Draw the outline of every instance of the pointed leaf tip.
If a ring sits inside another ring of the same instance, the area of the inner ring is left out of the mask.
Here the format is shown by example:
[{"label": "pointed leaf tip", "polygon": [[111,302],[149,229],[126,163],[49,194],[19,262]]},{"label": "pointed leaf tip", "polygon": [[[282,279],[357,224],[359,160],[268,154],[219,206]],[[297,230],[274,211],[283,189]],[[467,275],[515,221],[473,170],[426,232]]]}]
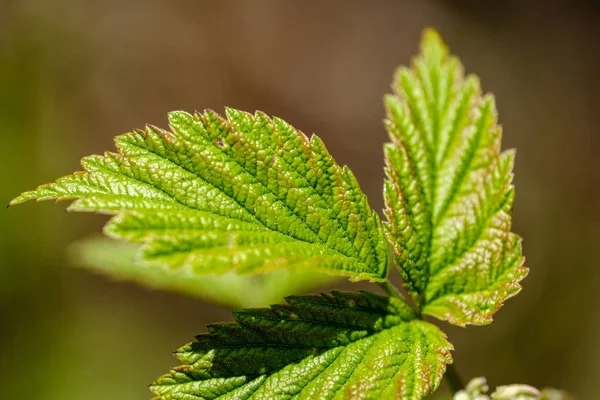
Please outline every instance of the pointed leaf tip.
[{"label": "pointed leaf tip", "polygon": [[170,131],[150,126],[114,138],[118,152],[83,158],[83,170],[18,196],[11,204],[16,204],[29,200],[75,200],[69,210],[97,212],[115,215],[104,231],[112,237],[141,243],[144,261],[199,274],[228,272],[256,273],[266,270],[289,268],[318,271],[351,278],[381,281],[386,279],[389,259],[387,245],[380,221],[351,173],[337,164],[320,139],[315,136],[309,141],[302,133],[281,120],[273,120],[263,113],[250,114],[227,107],[225,118],[210,110],[194,114],[178,111],[169,112]]},{"label": "pointed leaf tip", "polygon": [[433,57],[434,60],[440,61],[449,54],[449,49],[447,45],[442,38],[438,31],[434,28],[429,27],[424,30],[421,39],[420,47],[423,55],[426,59]]}]

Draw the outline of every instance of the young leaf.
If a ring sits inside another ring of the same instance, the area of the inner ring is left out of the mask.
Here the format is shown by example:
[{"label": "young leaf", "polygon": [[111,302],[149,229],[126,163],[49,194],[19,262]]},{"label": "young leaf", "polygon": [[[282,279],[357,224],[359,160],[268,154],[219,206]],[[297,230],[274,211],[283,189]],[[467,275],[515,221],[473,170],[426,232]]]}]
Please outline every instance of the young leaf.
[{"label": "young leaf", "polygon": [[76,265],[84,267],[116,279],[134,281],[147,287],[173,291],[221,304],[234,308],[253,307],[262,307],[282,301],[285,296],[292,294],[302,294],[316,287],[330,283],[337,279],[328,275],[302,271],[277,270],[255,275],[238,275],[234,271],[219,275],[205,275],[191,274],[184,270],[172,270],[147,262],[143,267],[136,264],[139,245],[110,239],[105,237],[92,237],[72,244],[69,249],[71,259]]},{"label": "young leaf", "polygon": [[225,119],[211,111],[192,115],[182,112],[170,113],[170,132],[149,126],[143,131],[136,131],[116,137],[117,152],[82,159],[83,170],[23,194],[12,201],[11,205],[30,200],[76,200],[68,209],[75,211],[93,211],[115,215],[105,228],[105,233],[114,238],[143,243],[143,260],[196,273],[222,273],[234,270],[239,273],[254,273],[266,270],[289,268],[318,270],[355,279],[385,280],[388,270],[388,248],[378,216],[370,207],[354,176],[347,167],[339,167],[318,137],[308,138],[279,118],[271,119],[259,112],[254,115],[228,108]]},{"label": "young leaf", "polygon": [[287,298],[288,305],[276,305],[268,309],[251,309],[234,313],[235,323],[225,323],[208,326],[209,333],[197,336],[197,341],[181,348],[175,355],[186,364],[175,369],[151,384],[151,390],[162,400],[189,399],[337,399],[354,398],[377,399],[420,399],[437,388],[447,364],[451,362],[450,351],[452,347],[438,328],[427,322],[416,319],[414,311],[402,301],[365,292],[357,293],[332,292],[328,295]]},{"label": "young leaf", "polygon": [[434,30],[426,30],[421,45],[421,54],[414,61],[411,69],[400,67],[393,88],[396,94],[386,97],[387,125],[391,141],[385,148],[388,178],[385,184],[385,193],[388,237],[394,246],[396,261],[401,271],[406,288],[422,312],[458,325],[490,323],[493,315],[506,299],[520,292],[519,282],[528,274],[521,255],[521,239],[511,231],[511,217],[514,195],[512,180],[514,151],[500,153],[501,129],[497,124],[495,104],[492,95],[481,95],[478,79],[474,76],[464,77],[463,69],[458,59],[448,54],[448,49]]},{"label": "young leaf", "polygon": [[486,393],[490,390],[484,377],[478,377],[472,379],[464,390],[460,390],[453,396],[453,400],[572,400],[572,398],[565,392],[551,388],[545,388],[541,390],[531,386],[522,384],[518,384],[499,386],[489,397]]}]

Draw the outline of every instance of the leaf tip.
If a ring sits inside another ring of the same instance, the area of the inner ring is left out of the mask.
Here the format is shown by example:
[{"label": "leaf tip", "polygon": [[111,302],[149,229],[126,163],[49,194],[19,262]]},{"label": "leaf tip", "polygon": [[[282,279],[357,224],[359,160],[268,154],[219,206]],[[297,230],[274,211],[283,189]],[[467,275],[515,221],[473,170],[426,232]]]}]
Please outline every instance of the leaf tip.
[{"label": "leaf tip", "polygon": [[502,151],[501,156],[503,158],[508,162],[509,162],[511,166],[510,169],[511,171],[513,169],[515,160],[516,159],[517,149],[513,148],[512,148]]},{"label": "leaf tip", "polygon": [[383,99],[384,101],[384,105],[388,111],[389,111],[397,107],[399,103],[398,97],[392,94],[386,94]]},{"label": "leaf tip", "polygon": [[34,196],[32,196],[34,192],[30,191],[26,192],[25,192],[14,198],[8,203],[6,207],[7,209],[16,205],[21,204],[34,198]]},{"label": "leaf tip", "polygon": [[421,47],[421,51],[425,58],[431,58],[434,60],[440,60],[447,56],[449,52],[449,48],[442,38],[438,31],[432,27],[428,27],[424,29],[422,34],[420,46]]},{"label": "leaf tip", "polygon": [[173,127],[180,125],[183,123],[189,123],[189,121],[193,119],[193,116],[187,112],[180,110],[175,110],[167,113],[167,115],[168,121],[170,126]]},{"label": "leaf tip", "polygon": [[239,110],[229,106],[225,106],[227,107],[224,107],[225,112],[225,116],[226,116],[228,120],[233,121],[240,118],[239,117],[243,112]]}]

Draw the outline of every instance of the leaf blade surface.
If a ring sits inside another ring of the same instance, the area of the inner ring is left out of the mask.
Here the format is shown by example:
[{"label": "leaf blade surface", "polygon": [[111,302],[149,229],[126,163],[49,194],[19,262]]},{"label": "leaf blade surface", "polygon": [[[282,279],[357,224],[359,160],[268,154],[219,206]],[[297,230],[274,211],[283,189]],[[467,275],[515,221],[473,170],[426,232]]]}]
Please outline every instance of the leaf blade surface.
[{"label": "leaf blade surface", "polygon": [[458,59],[450,55],[446,46],[435,31],[426,30],[421,45],[421,54],[415,59],[411,68],[400,67],[395,75],[394,94],[386,97],[387,118],[386,123],[392,141],[385,146],[387,179],[384,186],[387,220],[386,231],[395,251],[395,259],[403,277],[405,287],[422,312],[458,325],[491,323],[493,315],[506,299],[518,293],[521,288],[519,283],[527,274],[521,254],[520,238],[511,231],[511,215],[514,198],[513,177],[514,151],[500,152],[501,129],[498,125],[495,103],[492,95],[482,95],[476,76],[464,76],[463,69]]},{"label": "leaf blade surface", "polygon": [[452,347],[438,328],[427,322],[416,319],[414,311],[403,301],[366,292],[356,293],[333,292],[327,295],[315,296],[289,297],[287,305],[274,306],[270,309],[253,309],[234,313],[235,323],[209,325],[209,333],[198,336],[196,341],[180,349],[176,354],[185,364],[154,382],[150,387],[159,399],[217,398],[270,399],[341,399],[357,397],[368,399],[420,399],[438,387],[447,363],[451,362],[450,351]]},{"label": "leaf blade surface", "polygon": [[338,165],[318,137],[308,138],[281,119],[268,117],[262,113],[251,114],[228,108],[224,118],[209,110],[201,114],[170,113],[170,131],[150,127],[119,136],[115,140],[118,151],[83,158],[83,170],[26,193],[11,201],[11,205],[30,200],[74,200],[69,210],[105,213],[114,216],[105,227],[105,233],[114,238],[143,243],[143,259],[173,268],[189,269],[196,273],[252,273],[281,268],[313,269],[358,280],[384,281],[387,275],[389,260],[388,249],[381,223],[349,169]]}]

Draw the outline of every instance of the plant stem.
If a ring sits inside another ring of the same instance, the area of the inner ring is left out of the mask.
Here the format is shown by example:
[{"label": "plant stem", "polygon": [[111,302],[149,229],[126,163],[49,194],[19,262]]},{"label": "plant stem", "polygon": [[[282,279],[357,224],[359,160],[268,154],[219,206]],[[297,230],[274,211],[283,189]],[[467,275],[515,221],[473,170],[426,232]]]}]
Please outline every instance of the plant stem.
[{"label": "plant stem", "polygon": [[451,393],[454,394],[460,390],[464,388],[464,384],[456,369],[454,364],[447,364],[447,370],[445,376],[447,383]]},{"label": "plant stem", "polygon": [[405,298],[399,290],[392,284],[388,281],[384,281],[386,282],[379,282],[379,286],[385,291],[388,296],[393,297],[404,300],[406,300]]},{"label": "plant stem", "polygon": [[[389,281],[383,282],[378,282],[378,284],[385,292],[389,296],[401,300],[411,309],[415,310],[415,306],[402,294],[403,293]],[[417,311],[417,317],[420,318],[420,316]]]}]

